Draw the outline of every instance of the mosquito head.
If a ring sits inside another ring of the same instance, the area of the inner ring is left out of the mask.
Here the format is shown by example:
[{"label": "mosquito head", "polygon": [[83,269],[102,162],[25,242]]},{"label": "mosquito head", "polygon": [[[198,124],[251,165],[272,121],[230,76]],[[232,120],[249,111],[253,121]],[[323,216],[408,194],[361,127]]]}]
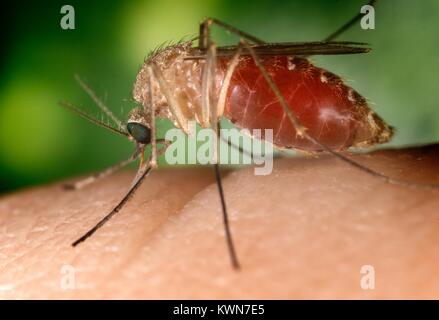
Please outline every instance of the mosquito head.
[{"label": "mosquito head", "polygon": [[140,108],[135,108],[130,112],[129,117],[127,123],[127,130],[131,137],[137,142],[143,144],[149,144],[151,141],[151,131],[149,127],[149,123],[147,114]]}]

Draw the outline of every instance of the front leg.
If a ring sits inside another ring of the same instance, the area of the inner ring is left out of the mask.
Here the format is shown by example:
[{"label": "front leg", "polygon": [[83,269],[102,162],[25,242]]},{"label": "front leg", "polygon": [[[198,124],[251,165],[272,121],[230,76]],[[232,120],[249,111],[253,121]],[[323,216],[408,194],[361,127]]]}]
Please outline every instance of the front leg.
[{"label": "front leg", "polygon": [[189,126],[188,122],[189,120],[186,115],[182,112],[182,108],[176,99],[171,91],[170,85],[167,82],[160,68],[155,63],[151,63],[150,66],[153,75],[157,81],[159,85],[161,91],[166,99],[171,113],[175,119],[177,123],[179,128],[183,130],[187,134],[189,134]]},{"label": "front leg", "polygon": [[[148,86],[149,101],[149,105],[150,111],[149,109],[150,118],[151,140],[151,157],[150,164],[152,168],[156,168],[157,166],[157,137],[156,133],[155,112],[155,107],[152,89],[151,90],[151,86]],[[147,67],[148,79],[149,77],[148,82],[151,84],[154,76],[151,67]],[[148,113],[147,106],[144,105],[145,111],[147,113]]]}]

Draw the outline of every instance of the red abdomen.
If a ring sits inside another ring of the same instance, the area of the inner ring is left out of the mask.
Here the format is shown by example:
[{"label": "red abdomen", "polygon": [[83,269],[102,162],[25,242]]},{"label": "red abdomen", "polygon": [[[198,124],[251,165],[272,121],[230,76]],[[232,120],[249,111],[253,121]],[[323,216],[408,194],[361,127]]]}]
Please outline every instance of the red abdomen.
[{"label": "red abdomen", "polygon": [[[391,135],[391,130],[368,106],[366,100],[351,88],[345,85],[339,77],[323,69],[313,66],[307,59],[282,56],[275,56],[262,59],[263,64],[280,90],[291,109],[299,119],[300,123],[308,129],[309,134],[331,148],[339,150],[348,148],[352,146],[366,146],[387,141]],[[309,151],[317,151],[321,149],[306,139],[296,136],[296,132],[278,100],[254,62],[250,57],[242,57],[233,74],[227,96],[224,115],[240,128],[255,129],[273,129],[273,143],[277,146],[285,148],[294,148]],[[222,60],[221,67],[225,70],[227,66],[227,60]]]}]

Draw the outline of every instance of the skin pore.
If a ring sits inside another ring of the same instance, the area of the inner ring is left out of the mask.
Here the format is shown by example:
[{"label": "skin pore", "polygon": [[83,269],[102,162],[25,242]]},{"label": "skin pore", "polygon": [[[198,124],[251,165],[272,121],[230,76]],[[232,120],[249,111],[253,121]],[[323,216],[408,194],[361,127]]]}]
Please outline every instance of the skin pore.
[{"label": "skin pore", "polygon": [[[439,298],[439,249],[439,190],[421,190],[386,184],[329,156],[275,159],[272,175],[254,177],[252,166],[232,171],[223,168],[223,182],[233,235],[242,268],[238,273],[231,268],[224,236],[220,203],[211,167],[167,168],[153,171],[126,206],[92,237],[74,249],[71,244],[106,214],[122,198],[134,173],[125,171],[75,191],[65,191],[62,187],[63,182],[16,192],[0,197],[0,298],[100,298],[172,298],[176,299],[253,298]],[[374,169],[405,180],[438,184],[439,144],[416,148],[380,151],[352,157],[356,160]],[[374,289],[364,290],[361,286],[363,266],[372,266],[375,273]]]}]

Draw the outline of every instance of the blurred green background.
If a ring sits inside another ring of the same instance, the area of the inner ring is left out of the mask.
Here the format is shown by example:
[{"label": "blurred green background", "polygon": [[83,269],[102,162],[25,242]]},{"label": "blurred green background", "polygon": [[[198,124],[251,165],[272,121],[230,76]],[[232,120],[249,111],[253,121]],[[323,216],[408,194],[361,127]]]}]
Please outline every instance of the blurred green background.
[{"label": "blurred green background", "polygon": [[[214,16],[268,41],[309,41],[322,39],[354,15],[365,1],[340,1],[206,0],[137,0],[131,1],[78,1],[16,2],[4,7],[1,13],[2,39],[0,74],[0,193],[24,186],[42,183],[101,169],[127,157],[134,147],[125,138],[116,136],[57,106],[59,100],[68,100],[101,118],[101,114],[73,79],[75,73],[81,75],[105,100],[118,116],[124,117],[134,105],[131,101],[131,89],[137,72],[147,53],[162,42],[198,34],[198,24],[204,17]],[[342,36],[341,40],[363,41],[371,44],[373,52],[367,55],[328,57],[312,57],[314,62],[344,77],[361,93],[375,103],[374,107],[379,114],[398,130],[392,145],[422,144],[439,141],[439,1],[433,0],[415,2],[410,0],[390,1],[382,0],[376,8],[376,30],[363,30],[357,25]],[[60,29],[61,8],[65,3],[75,7],[76,30]],[[238,39],[218,30],[215,34],[216,43],[233,44]]]}]

